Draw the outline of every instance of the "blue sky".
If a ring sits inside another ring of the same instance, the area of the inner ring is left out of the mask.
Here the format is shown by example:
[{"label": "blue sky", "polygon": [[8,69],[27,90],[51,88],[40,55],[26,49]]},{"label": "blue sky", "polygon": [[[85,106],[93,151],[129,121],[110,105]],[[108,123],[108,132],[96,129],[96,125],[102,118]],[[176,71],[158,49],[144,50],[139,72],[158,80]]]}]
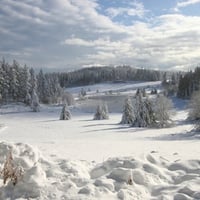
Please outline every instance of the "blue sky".
[{"label": "blue sky", "polygon": [[86,66],[119,65],[127,64],[132,66],[166,70],[187,70],[199,65],[200,55],[200,0],[170,0],[166,1],[158,0],[0,0],[0,37],[1,41],[0,50],[0,58],[4,57],[8,61],[16,60],[31,67],[43,67],[55,69],[69,70]]}]

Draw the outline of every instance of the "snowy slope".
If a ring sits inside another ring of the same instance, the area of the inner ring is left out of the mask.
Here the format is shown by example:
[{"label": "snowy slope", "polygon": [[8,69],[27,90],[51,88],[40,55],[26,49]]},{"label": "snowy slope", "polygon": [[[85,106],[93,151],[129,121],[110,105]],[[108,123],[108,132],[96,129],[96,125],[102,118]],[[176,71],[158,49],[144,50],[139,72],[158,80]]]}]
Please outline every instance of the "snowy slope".
[{"label": "snowy slope", "polygon": [[[37,199],[41,200],[48,199],[65,199],[69,200],[88,199],[136,199],[140,200],[147,199],[172,199],[179,200],[200,199],[200,173],[199,169],[200,161],[196,160],[182,161],[178,160],[171,162],[156,152],[145,155],[142,160],[134,157],[123,157],[111,158],[103,162],[98,164],[77,160],[59,159],[54,162],[44,159],[38,150],[29,145],[0,143],[1,153],[6,153],[7,149],[13,148],[13,154],[16,163],[23,167],[24,171],[22,179],[14,186],[10,182],[4,186],[0,186],[0,199]],[[3,157],[0,155],[0,164],[2,164]]]},{"label": "snowy slope", "polygon": [[[0,169],[2,169],[7,154],[12,148],[14,161],[17,165],[21,165],[24,169],[24,174],[21,181],[15,186],[10,183],[3,185],[3,180],[0,180],[0,199],[37,199],[41,200],[48,199],[86,200],[105,199],[167,199],[185,200],[194,199],[200,199],[200,162],[199,158],[200,152],[200,141],[198,135],[192,135],[191,129],[194,127],[186,121],[187,115],[186,102],[181,100],[174,99],[174,102],[177,106],[177,112],[174,116],[176,126],[165,129],[156,129],[136,128],[120,125],[121,113],[113,111],[110,115],[110,120],[93,121],[93,113],[87,111],[92,109],[91,101],[86,100],[87,109],[83,109],[83,106],[79,104],[70,108],[72,113],[72,119],[69,121],[60,121],[59,117],[62,107],[58,105],[52,106],[42,106],[41,112],[37,113],[30,112],[29,108],[22,105],[11,105],[0,107],[0,136],[1,140],[0,145]],[[132,185],[128,183],[130,178]]]},{"label": "snowy slope", "polygon": [[[90,85],[86,86],[76,87],[67,88],[66,90],[73,94],[76,98],[82,89],[86,92],[88,96],[92,96],[95,95],[95,96],[99,95],[103,95],[108,92],[119,93],[119,92],[123,94],[135,93],[135,91],[139,88],[148,88],[146,89],[156,88],[160,89],[161,85],[161,81],[156,81],[152,82],[134,82],[116,83],[105,83]],[[97,92],[98,90],[98,94]]]}]

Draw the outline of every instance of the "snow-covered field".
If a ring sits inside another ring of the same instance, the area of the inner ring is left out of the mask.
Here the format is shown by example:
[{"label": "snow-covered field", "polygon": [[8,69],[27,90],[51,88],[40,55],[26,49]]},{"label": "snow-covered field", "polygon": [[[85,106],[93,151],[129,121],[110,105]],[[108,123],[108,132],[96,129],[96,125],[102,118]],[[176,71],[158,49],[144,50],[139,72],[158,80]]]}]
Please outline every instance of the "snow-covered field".
[{"label": "snow-covered field", "polygon": [[[135,128],[119,124],[122,115],[119,111],[119,104],[121,100],[116,100],[120,95],[124,96],[128,93],[133,93],[138,87],[134,85],[122,86],[117,84],[111,88],[118,96],[113,98],[113,104],[117,105],[112,107],[109,120],[93,121],[94,102],[89,99],[78,102],[76,106],[71,107],[72,119],[68,121],[62,121],[58,119],[61,111],[62,106],[42,106],[41,112],[37,113],[30,112],[29,108],[22,105],[8,105],[0,108],[0,169],[2,169],[7,154],[12,148],[14,162],[22,166],[24,170],[24,174],[21,180],[14,186],[10,183],[3,185],[3,179],[0,183],[0,199],[37,199],[41,200],[48,199],[68,200],[119,199],[130,200],[140,199],[181,200],[200,199],[200,141],[198,135],[194,135],[190,132],[193,126],[186,121],[187,115],[186,102],[182,100],[173,99],[178,111],[173,116],[175,123],[175,127],[164,129],[157,129]],[[90,96],[93,101],[97,97],[94,97],[96,88],[103,91],[100,95],[106,95],[102,93],[111,89],[99,85],[90,87]],[[69,90],[77,95],[80,90],[80,87]],[[154,85],[158,85],[158,83],[146,83],[147,86]],[[144,83],[139,85],[143,87]]]}]

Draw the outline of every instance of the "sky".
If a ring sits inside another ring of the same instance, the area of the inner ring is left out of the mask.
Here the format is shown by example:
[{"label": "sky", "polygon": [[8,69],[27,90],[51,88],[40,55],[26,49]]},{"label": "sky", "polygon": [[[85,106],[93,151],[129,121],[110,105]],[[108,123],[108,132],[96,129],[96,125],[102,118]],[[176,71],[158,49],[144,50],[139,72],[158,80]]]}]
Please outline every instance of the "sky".
[{"label": "sky", "polygon": [[121,65],[130,65],[134,67],[143,67],[149,69],[172,70],[189,70],[199,65],[200,55],[200,0],[169,0],[165,1],[161,0],[0,0],[0,59],[4,58],[10,62],[14,59],[22,64],[26,64],[31,67],[69,70],[88,66]]}]

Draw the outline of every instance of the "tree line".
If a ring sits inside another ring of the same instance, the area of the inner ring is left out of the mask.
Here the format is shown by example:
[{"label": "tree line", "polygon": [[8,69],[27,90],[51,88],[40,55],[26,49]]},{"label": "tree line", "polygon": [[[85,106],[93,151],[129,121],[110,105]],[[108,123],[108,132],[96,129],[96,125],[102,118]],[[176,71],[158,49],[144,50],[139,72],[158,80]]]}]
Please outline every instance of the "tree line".
[{"label": "tree line", "polygon": [[37,95],[39,102],[47,104],[52,103],[56,103],[60,102],[65,94],[64,89],[68,87],[92,84],[104,82],[114,82],[137,81],[154,81],[163,80],[163,78],[171,76],[170,72],[165,72],[161,71],[133,68],[129,66],[105,67],[97,67],[85,68],[77,70],[71,72],[51,73],[45,73],[40,69],[39,73],[35,73],[34,69],[26,66],[21,66],[18,62],[14,60],[11,64],[7,63],[3,58],[0,62],[0,103],[17,102],[23,102],[29,104],[34,95]]},{"label": "tree line", "polygon": [[191,97],[193,93],[194,92],[199,90],[200,88],[200,67],[196,67],[194,71],[189,71],[188,73],[184,73],[186,74],[180,76],[179,84],[178,87],[178,91],[177,96],[181,98],[185,98],[186,99]]},{"label": "tree line", "polygon": [[32,101],[37,100],[42,103],[56,103],[62,95],[63,90],[60,85],[59,80],[57,75],[53,73],[51,74],[44,74],[42,70],[37,74],[35,72],[33,68],[29,68],[25,65],[26,66],[21,66],[18,62],[14,60],[12,64],[7,63],[4,59],[0,62],[0,103],[18,102],[22,102],[28,105],[31,105]]},{"label": "tree line", "polygon": [[61,87],[65,87],[80,86],[93,84],[97,83],[108,82],[113,82],[134,81],[157,81],[162,80],[162,79],[164,72],[161,71],[144,69],[133,68],[129,66],[120,66],[114,67],[109,66],[105,67],[95,67],[85,68],[77,70],[71,72],[61,73],[58,74]]}]

